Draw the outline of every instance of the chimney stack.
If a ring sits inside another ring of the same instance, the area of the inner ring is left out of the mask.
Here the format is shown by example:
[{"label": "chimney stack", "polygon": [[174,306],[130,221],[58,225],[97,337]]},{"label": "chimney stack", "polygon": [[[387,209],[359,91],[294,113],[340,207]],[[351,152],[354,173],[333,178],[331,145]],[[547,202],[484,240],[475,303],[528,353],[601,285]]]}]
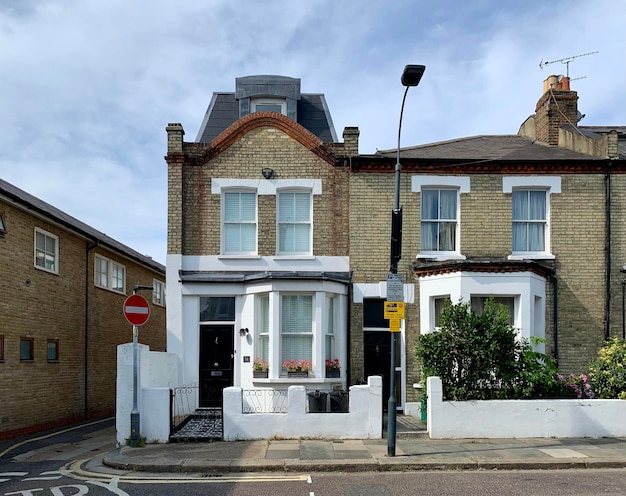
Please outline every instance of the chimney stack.
[{"label": "chimney stack", "polygon": [[561,76],[551,75],[544,82],[544,93],[537,103],[535,111],[536,139],[547,144],[557,146],[559,138],[559,128],[564,125],[571,125],[577,128],[578,114],[577,101],[578,99],[577,92],[570,90],[570,78]]},{"label": "chimney stack", "polygon": [[345,127],[343,132],[344,144],[344,150],[345,154],[351,156],[355,156],[359,154],[359,136],[360,132],[358,127]]}]

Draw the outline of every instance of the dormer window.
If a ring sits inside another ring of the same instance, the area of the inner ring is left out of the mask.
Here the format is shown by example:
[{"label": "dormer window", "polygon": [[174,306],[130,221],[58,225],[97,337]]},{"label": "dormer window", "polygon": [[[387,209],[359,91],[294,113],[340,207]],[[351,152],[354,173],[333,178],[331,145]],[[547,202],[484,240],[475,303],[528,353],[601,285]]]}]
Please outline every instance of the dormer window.
[{"label": "dormer window", "polygon": [[266,112],[264,111],[274,112],[286,115],[286,100],[279,98],[252,98],[251,101],[251,113],[258,112]]}]

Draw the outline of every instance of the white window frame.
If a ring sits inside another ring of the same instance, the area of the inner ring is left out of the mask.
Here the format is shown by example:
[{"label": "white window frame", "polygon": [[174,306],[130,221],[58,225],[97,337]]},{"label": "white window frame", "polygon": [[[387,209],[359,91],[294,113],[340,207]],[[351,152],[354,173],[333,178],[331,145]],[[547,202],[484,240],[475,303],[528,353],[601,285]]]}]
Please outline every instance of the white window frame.
[{"label": "white window frame", "polygon": [[280,106],[280,113],[286,116],[287,110],[286,99],[280,98],[263,97],[261,98],[250,98],[250,105],[251,113],[254,113],[268,110],[257,110],[257,106],[267,105],[276,106]]},{"label": "white window frame", "polygon": [[[470,180],[469,176],[442,176],[416,175],[411,177],[411,191],[415,193],[420,193],[420,251],[415,258],[424,258],[438,260],[438,261],[460,259],[467,258],[461,254],[460,223],[461,225],[461,194],[470,192]],[[455,241],[455,249],[448,251],[433,250],[421,251],[421,240],[422,236],[421,229],[422,218],[421,209],[421,194],[424,189],[433,190],[453,190],[457,191],[456,212]]]},{"label": "white window frame", "polygon": [[[311,256],[313,251],[312,249],[313,239],[313,192],[308,189],[297,189],[282,189],[277,191],[276,210],[276,247],[278,256]],[[301,220],[290,217],[284,218],[281,203],[281,198],[285,195],[294,195],[294,201],[297,195],[307,195],[308,199],[308,220]],[[281,240],[281,226],[293,227],[293,250],[285,250]],[[296,250],[297,241],[302,239],[296,237],[296,226],[308,226],[307,250]]]},{"label": "white window frame", "polygon": [[[41,270],[52,273],[57,274],[59,273],[59,237],[42,229],[36,227],[34,231],[34,264],[35,268]],[[37,245],[37,238],[39,235],[44,237],[44,247],[42,251]],[[49,240],[54,242],[54,249],[49,249],[48,244]],[[43,265],[39,264],[37,260],[43,260]],[[40,252],[43,256],[39,256]]]},{"label": "white window frame", "polygon": [[[546,319],[546,290],[547,282],[546,278],[530,271],[497,273],[469,272],[460,271],[449,273],[421,277],[419,283],[420,327],[420,334],[426,334],[434,331],[434,305],[430,305],[434,298],[447,293],[453,303],[460,301],[471,302],[471,296],[513,297],[515,301],[515,309],[514,325],[520,336],[528,339],[533,336],[545,339]],[[537,349],[542,349],[540,344]]]},{"label": "white window frame", "polygon": [[[258,251],[258,192],[254,189],[237,188],[239,189],[224,189],[221,193],[221,255],[233,255],[252,256],[257,255]],[[239,195],[239,204],[241,208],[241,194],[254,195],[254,220],[242,219],[240,214],[239,219],[230,221],[226,219],[226,197],[230,194],[235,194]],[[227,250],[227,237],[226,228],[228,225],[240,226],[239,250]],[[252,250],[242,250],[241,226],[254,226],[254,246]]]},{"label": "white window frame", "polygon": [[[94,255],[94,285],[99,288],[104,289],[121,294],[126,294],[126,267],[108,258],[98,254]],[[119,271],[122,271],[122,288],[115,287],[114,281],[120,279],[117,275]],[[106,263],[106,273],[104,273],[100,270],[99,263]],[[107,281],[102,281],[102,275],[104,275]]]},{"label": "white window frame", "polygon": [[323,329],[324,335],[324,352],[326,360],[333,360],[338,358],[336,348],[336,336],[335,332],[336,324],[336,299],[334,296],[326,294],[325,298],[324,325]]},{"label": "white window frame", "polygon": [[439,295],[431,297],[430,299],[431,323],[431,329],[440,330],[439,321],[441,315],[438,311],[438,302],[441,302],[441,311],[443,311],[443,307],[445,299],[450,300],[450,294],[443,295]]},{"label": "white window frame", "polygon": [[[550,224],[551,212],[551,195],[561,193],[561,176],[505,176],[503,179],[503,193],[512,195],[513,190],[543,190],[546,194],[546,216],[544,230],[544,250],[539,252],[535,251],[513,251],[512,246],[512,225],[511,228],[511,254],[508,258],[513,260],[526,259],[554,259],[555,257],[551,252],[551,228]],[[512,214],[512,198],[511,201],[511,222],[513,225]]]},{"label": "white window frame", "polygon": [[153,279],[153,296],[152,300],[155,305],[161,306],[165,306],[166,298],[166,288],[165,283],[157,279]]},{"label": "white window frame", "polygon": [[[286,371],[282,367],[284,361],[292,359],[303,360],[307,360],[312,362],[314,354],[316,322],[315,321],[316,297],[315,293],[295,293],[281,292],[279,300],[280,302],[280,326],[279,330],[280,342],[280,360],[281,372],[286,375]],[[284,328],[286,324],[283,319],[283,305],[285,305],[285,298],[304,297],[310,298],[311,304],[310,303],[311,313],[309,320],[311,324],[310,330],[298,332],[285,332]],[[287,356],[283,339],[285,335],[292,337],[301,337],[310,339],[310,348],[307,356]],[[313,376],[313,371],[309,370],[309,377]],[[319,369],[321,364],[313,364]]]}]

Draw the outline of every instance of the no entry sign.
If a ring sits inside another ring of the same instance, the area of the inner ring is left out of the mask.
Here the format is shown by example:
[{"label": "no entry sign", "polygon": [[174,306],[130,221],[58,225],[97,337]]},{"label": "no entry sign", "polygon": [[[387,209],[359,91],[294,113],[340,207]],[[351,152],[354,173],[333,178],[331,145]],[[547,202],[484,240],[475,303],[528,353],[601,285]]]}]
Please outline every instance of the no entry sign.
[{"label": "no entry sign", "polygon": [[143,296],[134,294],[128,297],[123,304],[123,312],[127,321],[132,324],[138,326],[145,324],[149,317],[150,311],[147,300]]}]

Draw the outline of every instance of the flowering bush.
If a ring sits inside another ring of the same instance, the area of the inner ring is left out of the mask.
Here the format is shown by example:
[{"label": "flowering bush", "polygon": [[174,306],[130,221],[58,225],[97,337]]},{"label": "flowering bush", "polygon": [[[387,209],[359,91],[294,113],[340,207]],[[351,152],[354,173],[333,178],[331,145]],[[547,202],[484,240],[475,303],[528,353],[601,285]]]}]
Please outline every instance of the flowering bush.
[{"label": "flowering bush", "polygon": [[589,379],[596,393],[599,398],[614,399],[626,399],[626,341],[616,337],[606,343],[598,352],[598,357],[590,363],[587,370]]},{"label": "flowering bush", "polygon": [[259,358],[255,358],[253,362],[253,371],[256,372],[267,372],[269,368],[269,363]]},{"label": "flowering bush", "polygon": [[558,373],[557,379],[560,383],[564,384],[566,391],[569,390],[578,398],[595,399],[595,394],[590,383],[587,375],[581,374],[578,376],[574,374],[570,374],[567,379],[562,375]]},{"label": "flowering bush", "polygon": [[325,365],[327,371],[336,370],[340,370],[340,366],[339,359],[336,358],[332,360],[326,358]]},{"label": "flowering bush", "polygon": [[301,360],[291,359],[292,360],[287,360],[283,362],[283,368],[287,369],[287,371],[292,372],[307,372],[312,365],[310,361],[305,360]]}]

